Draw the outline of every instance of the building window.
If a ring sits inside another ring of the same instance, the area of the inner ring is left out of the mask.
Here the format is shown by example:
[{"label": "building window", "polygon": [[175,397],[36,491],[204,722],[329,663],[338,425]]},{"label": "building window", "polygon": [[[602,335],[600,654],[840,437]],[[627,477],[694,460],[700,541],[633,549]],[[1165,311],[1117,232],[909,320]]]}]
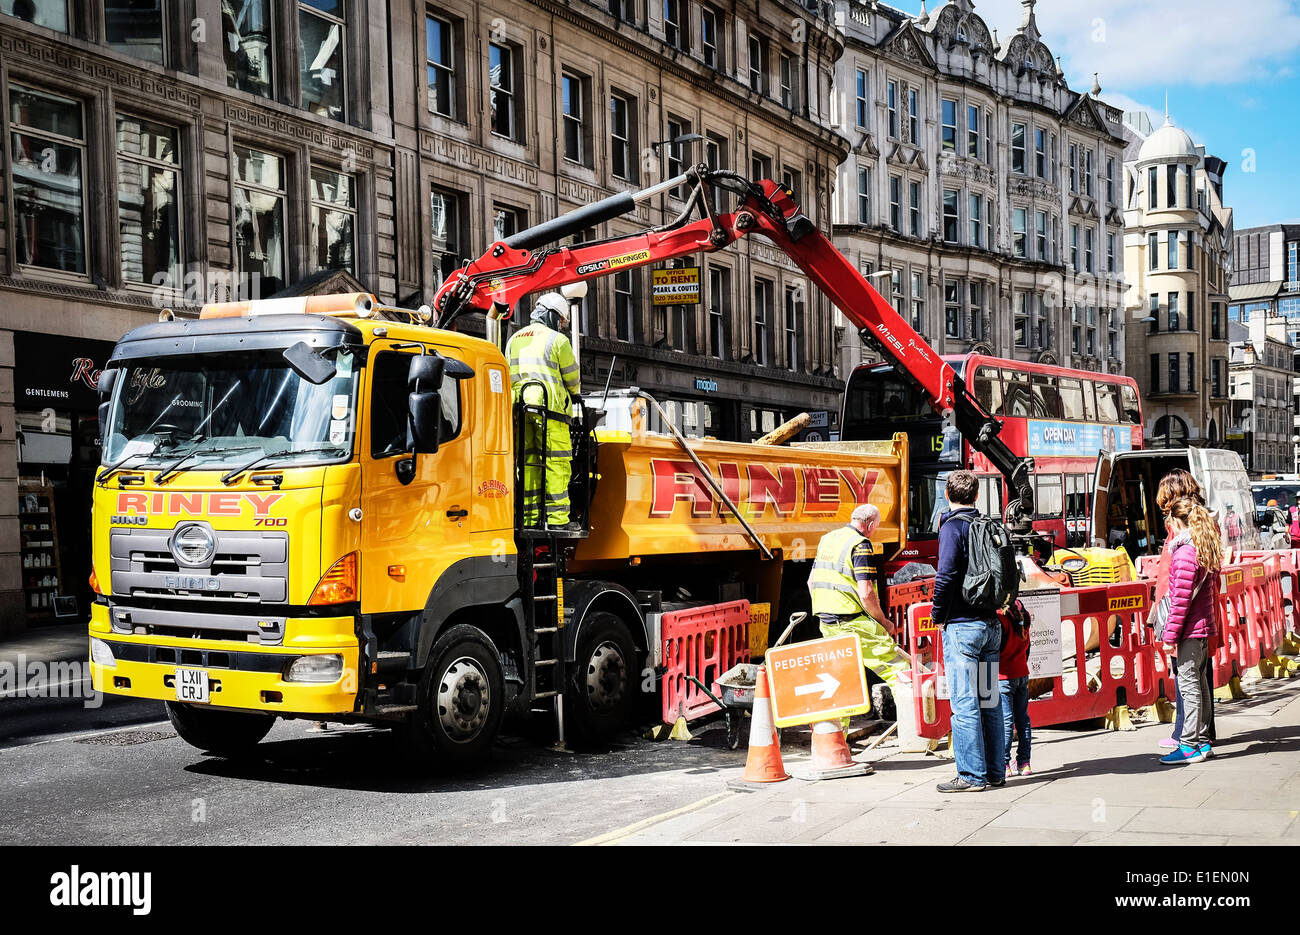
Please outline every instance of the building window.
[{"label": "building window", "polygon": [[1159,252],[1158,233],[1153,232],[1148,235],[1148,258],[1149,262],[1148,269],[1153,270],[1158,269],[1158,260]]},{"label": "building window", "polygon": [[782,183],[783,187],[790,191],[796,204],[802,204],[802,178],[800,172],[785,165],[782,170]]},{"label": "building window", "polygon": [[1069,156],[1069,190],[1072,192],[1078,192],[1077,177],[1077,165],[1078,159],[1077,144],[1071,143],[1068,148]]},{"label": "building window", "polygon": [[749,74],[751,90],[760,93],[766,93],[768,89],[767,73],[768,53],[768,42],[766,38],[751,34],[748,39],[749,57]]},{"label": "building window", "polygon": [[1188,357],[1187,392],[1192,393],[1196,392],[1196,387],[1195,366],[1196,356],[1194,352],[1189,352]]},{"label": "building window", "polygon": [[523,131],[522,120],[519,116],[515,93],[516,85],[515,47],[493,44],[489,44],[490,115],[491,131],[499,136],[518,141],[522,139]]},{"label": "building window", "polygon": [[1027,258],[1027,214],[1025,208],[1013,208],[1012,212],[1013,232],[1013,252],[1016,257]]},{"label": "building window", "polygon": [[116,119],[116,141],[118,180],[117,198],[122,277],[124,281],[178,287],[182,285],[179,166],[178,135],[176,129],[119,113]]},{"label": "building window", "polygon": [[1151,354],[1150,357],[1149,367],[1151,387],[1151,393],[1156,394],[1160,392],[1160,354]]},{"label": "building window", "polygon": [[637,165],[634,157],[636,146],[634,135],[636,106],[634,99],[614,92],[611,96],[610,126],[611,140],[611,174],[616,178],[635,183],[637,177]]},{"label": "building window", "polygon": [[431,193],[431,229],[436,287],[440,287],[448,276],[452,275],[460,264],[460,246],[462,242],[460,222],[460,196],[452,192],[434,188]]},{"label": "building window", "polygon": [[954,279],[944,279],[945,332],[946,336],[952,338],[961,338],[961,281]]},{"label": "building window", "polygon": [[[668,178],[674,178],[680,176],[685,170],[684,156],[686,144],[676,143],[671,143],[668,147],[667,170]],[[691,125],[689,121],[670,116],[667,121],[667,139],[671,141],[691,132]],[[670,190],[670,196],[682,201],[686,196],[687,188],[683,185]]]},{"label": "building window", "polygon": [[983,247],[982,231],[983,199],[981,195],[971,194],[969,198],[969,211],[970,245],[977,247]]},{"label": "building window", "polygon": [[1014,342],[1016,347],[1028,347],[1028,342],[1030,322],[1030,293],[1020,292],[1018,296],[1018,304],[1014,322]]},{"label": "building window", "polygon": [[781,102],[784,107],[793,111],[796,107],[796,81],[797,77],[795,60],[789,54],[782,52],[779,57]]},{"label": "building window", "polygon": [[160,65],[164,63],[164,37],[165,33],[164,6],[160,0],[104,0],[104,24],[106,44],[115,51]]},{"label": "building window", "polygon": [[946,242],[957,243],[959,238],[958,195],[957,190],[945,189],[943,196],[943,238]]},{"label": "building window", "polygon": [[801,373],[804,369],[800,351],[800,340],[803,333],[803,286],[787,286],[785,290],[786,362],[787,369]]},{"label": "building window", "polygon": [[907,312],[903,283],[903,274],[900,268],[890,268],[890,291],[891,303],[895,311],[901,316],[905,316]]},{"label": "building window", "polygon": [[493,242],[505,240],[525,228],[524,213],[517,209],[505,206],[493,204]]},{"label": "building window", "polygon": [[223,46],[228,86],[258,96],[268,98],[273,96],[273,56],[274,40],[271,0],[245,0],[232,6],[231,15],[223,16],[225,31]]},{"label": "building window", "polygon": [[924,273],[914,270],[911,274],[911,323],[913,328],[919,331],[924,327],[925,319],[925,282]]},{"label": "building window", "polygon": [[1174,270],[1179,268],[1179,233],[1175,231],[1168,232],[1167,251],[1168,269]]},{"label": "building window", "polygon": [[756,181],[773,178],[771,157],[762,154],[754,150],[751,155],[751,178]]},{"label": "building window", "polygon": [[898,138],[897,82],[890,79],[887,84],[888,137],[893,138]]},{"label": "building window", "polygon": [[1149,297],[1149,312],[1148,317],[1151,319],[1149,333],[1157,333],[1159,330],[1159,313],[1160,307],[1158,294],[1152,293]]},{"label": "building window", "polygon": [[980,111],[978,107],[968,104],[967,111],[967,155],[972,158],[978,159],[980,150]]},{"label": "building window", "polygon": [[689,50],[689,35],[683,26],[684,20],[682,15],[684,0],[664,0],[665,39],[669,45],[684,51]]},{"label": "building window", "polygon": [[429,14],[426,18],[426,61],[428,94],[427,105],[429,112],[450,118],[456,118],[456,70],[454,54],[454,29],[449,21]]},{"label": "building window", "polygon": [[1115,257],[1116,235],[1112,233],[1107,233],[1107,272],[1111,273],[1115,273]]},{"label": "building window", "polygon": [[570,73],[563,73],[561,77],[562,99],[562,114],[564,134],[564,155],[566,159],[584,165],[588,164],[586,93],[587,81],[584,77]]},{"label": "building window", "polygon": [[234,188],[235,234],[237,249],[237,268],[242,298],[266,297],[286,287],[285,201],[286,195],[285,162],[282,157],[237,145],[234,147],[236,184]]},{"label": "building window", "polygon": [[1079,322],[1078,310],[1077,307],[1071,307],[1071,320],[1072,324],[1071,331],[1072,342],[1071,345],[1072,353],[1077,355],[1081,353],[1082,341],[1082,328]]},{"label": "building window", "polygon": [[1095,232],[1093,228],[1089,227],[1084,229],[1085,247],[1084,253],[1085,263],[1085,271],[1089,273],[1095,273],[1094,258],[1094,242]]},{"label": "building window", "polygon": [[1180,354],[1177,352],[1171,352],[1168,356],[1168,380],[1167,384],[1169,392],[1176,392],[1177,388],[1180,384],[1180,374],[1181,370],[1180,361]]},{"label": "building window", "polygon": [[356,206],[353,176],[314,166],[310,172],[311,188],[311,246],[313,263],[316,270],[342,269],[356,274],[355,255],[355,236]]},{"label": "building window", "polygon": [[871,169],[864,166],[859,166],[857,176],[857,211],[858,223],[865,225],[870,223],[871,219],[870,199],[871,185]]},{"label": "building window", "polygon": [[1196,331],[1195,318],[1195,300],[1196,296],[1195,292],[1189,291],[1187,295],[1187,329],[1190,331]]},{"label": "building window", "polygon": [[1106,160],[1106,200],[1108,204],[1115,204],[1114,184],[1115,182],[1115,162],[1114,158],[1108,156]]},{"label": "building window", "polygon": [[720,360],[729,360],[730,330],[730,269],[714,266],[709,268],[709,324],[710,354]]},{"label": "building window", "polygon": [[703,59],[706,66],[719,70],[724,70],[724,66],[722,54],[723,45],[722,24],[722,13],[704,5],[701,9],[701,42]]},{"label": "building window", "polygon": [[0,14],[14,17],[29,23],[65,33],[69,31],[67,0],[0,0]]},{"label": "building window", "polygon": [[1175,165],[1168,165],[1166,168],[1166,187],[1167,207],[1173,208],[1178,206],[1177,196],[1179,167]]},{"label": "building window", "polygon": [[919,97],[919,91],[914,88],[908,88],[908,97],[909,140],[915,145],[920,145],[920,137],[919,122],[920,118]]},{"label": "building window", "polygon": [[1175,332],[1181,330],[1181,325],[1179,313],[1179,293],[1175,292],[1171,292],[1167,294],[1167,311],[1168,331]]},{"label": "building window", "polygon": [[10,117],[12,156],[9,165],[15,224],[14,239],[18,264],[82,274],[87,273],[83,199],[83,173],[86,160],[82,103],[75,100],[14,84],[10,86]]},{"label": "building window", "polygon": [[310,0],[299,5],[300,82],[303,107],[312,114],[338,120],[345,119],[346,80],[345,63],[345,6],[343,0]]},{"label": "building window", "polygon": [[1211,340],[1217,340],[1221,339],[1221,304],[1214,301],[1211,305]]},{"label": "building window", "polygon": [[1040,211],[1036,213],[1036,256],[1038,260],[1049,261],[1048,217],[1046,212]]},{"label": "building window", "polygon": [[889,187],[890,199],[890,227],[895,231],[901,231],[901,176],[891,175]]},{"label": "building window", "polygon": [[856,90],[855,115],[857,128],[868,128],[869,120],[869,105],[867,72],[861,69],[857,69],[855,74]]},{"label": "building window", "polygon": [[1097,333],[1096,308],[1091,306],[1086,309],[1087,316],[1086,320],[1087,328],[1087,355],[1091,357],[1096,357],[1097,337]]},{"label": "building window", "polygon": [[754,321],[755,330],[753,355],[756,364],[760,366],[770,366],[773,362],[772,330],[774,323],[774,282],[760,278],[755,280]]},{"label": "building window", "polygon": [[957,104],[955,100],[941,99],[942,132],[941,137],[941,146],[944,151],[956,153],[956,138],[957,134],[956,115]]},{"label": "building window", "polygon": [[1082,168],[1084,187],[1084,194],[1089,198],[1093,197],[1094,191],[1093,156],[1093,152],[1090,148],[1083,151],[1083,164]]},{"label": "building window", "polygon": [[972,341],[982,340],[986,338],[984,323],[986,312],[984,283],[971,281],[969,285],[969,317],[968,338]]},{"label": "building window", "polygon": [[1070,264],[1073,269],[1079,271],[1079,226],[1073,223],[1070,227]]},{"label": "building window", "polygon": [[640,341],[640,328],[637,320],[639,307],[638,295],[640,274],[638,270],[623,270],[615,273],[613,278],[614,296],[614,309],[616,336],[620,341]]},{"label": "building window", "polygon": [[1300,280],[1300,242],[1290,240],[1287,244],[1287,283],[1294,283]]},{"label": "building window", "polygon": [[1026,125],[1021,123],[1013,123],[1011,129],[1012,171],[1022,174],[1026,173],[1026,157],[1027,153],[1026,144]]},{"label": "building window", "polygon": [[1047,179],[1049,177],[1046,154],[1045,135],[1044,129],[1040,128],[1035,128],[1035,161],[1036,173],[1039,178]]},{"label": "building window", "polygon": [[1154,210],[1158,208],[1158,199],[1159,175],[1157,166],[1151,166],[1148,171],[1148,182],[1147,186],[1148,200],[1148,206],[1149,210]]},{"label": "building window", "polygon": [[916,181],[909,181],[909,198],[910,232],[913,237],[922,237],[922,231],[921,184]]},{"label": "building window", "polygon": [[[704,145],[705,161],[709,169],[715,171],[728,169],[728,163],[727,142],[725,137],[712,133],[706,133]],[[720,211],[727,211],[727,193],[715,187],[712,194],[715,210]]]}]

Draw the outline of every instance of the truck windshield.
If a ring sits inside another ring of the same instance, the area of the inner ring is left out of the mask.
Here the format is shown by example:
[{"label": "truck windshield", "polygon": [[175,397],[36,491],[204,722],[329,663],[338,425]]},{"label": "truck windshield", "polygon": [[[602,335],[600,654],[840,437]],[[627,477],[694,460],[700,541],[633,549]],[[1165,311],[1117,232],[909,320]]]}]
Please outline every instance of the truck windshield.
[{"label": "truck windshield", "polygon": [[173,463],[189,452],[182,469],[216,469],[250,461],[260,448],[266,454],[302,449],[298,458],[329,462],[349,456],[353,445],[357,360],[347,348],[324,352],[336,368],[333,377],[316,386],[302,377],[276,351],[167,357],[126,365],[116,387],[104,436],[103,460],[108,466],[122,462],[131,468]]}]

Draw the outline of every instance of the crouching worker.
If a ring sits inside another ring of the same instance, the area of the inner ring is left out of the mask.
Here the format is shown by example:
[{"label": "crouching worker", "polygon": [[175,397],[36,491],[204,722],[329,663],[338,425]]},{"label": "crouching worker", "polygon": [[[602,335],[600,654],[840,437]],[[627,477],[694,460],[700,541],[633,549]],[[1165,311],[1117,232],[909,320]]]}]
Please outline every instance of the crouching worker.
[{"label": "crouching worker", "polygon": [[853,511],[849,524],[825,535],[819,544],[809,579],[813,613],[819,618],[822,636],[827,637],[857,635],[865,667],[879,675],[891,687],[897,682],[899,674],[911,668],[910,660],[897,645],[872,583],[872,573],[869,563],[873,552],[870,537],[880,523],[880,512],[874,505],[862,504]]}]

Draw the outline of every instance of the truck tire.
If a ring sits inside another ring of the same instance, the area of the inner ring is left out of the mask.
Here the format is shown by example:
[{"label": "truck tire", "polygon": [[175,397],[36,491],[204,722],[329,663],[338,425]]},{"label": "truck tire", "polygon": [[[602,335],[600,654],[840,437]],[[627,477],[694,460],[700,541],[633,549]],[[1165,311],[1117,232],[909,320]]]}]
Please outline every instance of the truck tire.
[{"label": "truck tire", "polygon": [[626,623],[613,613],[593,612],[583,625],[570,674],[566,704],[568,717],[566,721],[575,739],[581,742],[597,742],[609,739],[628,725],[639,690],[640,678],[637,652]]},{"label": "truck tire", "polygon": [[237,712],[168,701],[166,705],[169,720],[180,737],[193,747],[216,755],[233,758],[249,752],[267,735],[276,720],[275,715]]},{"label": "truck tire", "polygon": [[461,624],[450,628],[438,638],[431,649],[417,692],[418,709],[396,733],[406,755],[419,765],[462,766],[482,761],[489,755],[502,721],[506,705],[505,686],[496,648],[487,635],[473,626]]}]

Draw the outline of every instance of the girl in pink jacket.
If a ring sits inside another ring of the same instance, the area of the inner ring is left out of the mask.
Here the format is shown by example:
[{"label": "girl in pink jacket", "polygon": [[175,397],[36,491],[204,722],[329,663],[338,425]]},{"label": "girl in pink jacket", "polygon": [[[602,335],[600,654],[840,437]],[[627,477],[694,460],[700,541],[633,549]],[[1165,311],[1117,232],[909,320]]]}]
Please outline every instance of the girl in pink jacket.
[{"label": "girl in pink jacket", "polygon": [[1204,506],[1189,498],[1181,498],[1170,504],[1166,520],[1172,538],[1169,577],[1170,608],[1162,636],[1164,652],[1176,657],[1177,682],[1184,709],[1184,722],[1178,748],[1161,758],[1161,764],[1174,765],[1202,761],[1211,755],[1208,718],[1208,707],[1211,689],[1204,670],[1209,644],[1215,633],[1215,599],[1222,556],[1222,547],[1217,524]]}]

